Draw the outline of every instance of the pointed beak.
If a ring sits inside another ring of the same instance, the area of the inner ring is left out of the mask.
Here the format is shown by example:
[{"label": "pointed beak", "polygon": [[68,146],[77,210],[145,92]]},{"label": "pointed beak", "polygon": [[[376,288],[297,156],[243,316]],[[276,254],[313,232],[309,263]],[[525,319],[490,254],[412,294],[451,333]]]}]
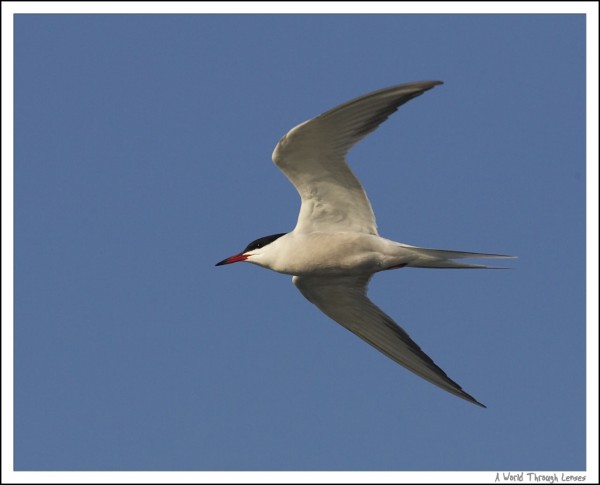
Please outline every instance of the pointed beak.
[{"label": "pointed beak", "polygon": [[248,256],[242,253],[235,255],[225,259],[219,262],[214,266],[217,266],[224,265],[233,263],[247,260]]}]

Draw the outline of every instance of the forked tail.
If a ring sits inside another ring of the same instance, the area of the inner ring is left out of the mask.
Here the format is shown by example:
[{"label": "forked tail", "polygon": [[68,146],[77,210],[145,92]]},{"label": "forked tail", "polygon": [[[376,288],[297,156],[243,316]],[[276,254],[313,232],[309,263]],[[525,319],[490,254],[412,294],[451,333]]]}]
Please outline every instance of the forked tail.
[{"label": "forked tail", "polygon": [[455,259],[463,259],[467,258],[482,259],[486,258],[493,259],[512,259],[516,258],[515,256],[469,252],[463,252],[446,250],[423,248],[406,245],[401,245],[417,254],[417,258],[408,264],[409,267],[428,268],[481,269],[510,269],[506,267],[491,266],[487,265],[466,263],[459,261],[455,261]]}]

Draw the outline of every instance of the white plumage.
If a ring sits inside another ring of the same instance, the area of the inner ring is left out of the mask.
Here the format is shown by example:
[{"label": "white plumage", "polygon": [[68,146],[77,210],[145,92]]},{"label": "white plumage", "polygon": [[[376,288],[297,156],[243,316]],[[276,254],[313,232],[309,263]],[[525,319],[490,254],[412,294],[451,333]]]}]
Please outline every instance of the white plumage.
[{"label": "white plumage", "polygon": [[490,266],[455,261],[465,258],[508,258],[512,256],[420,248],[379,237],[372,207],[362,186],[345,161],[345,156],[352,146],[374,130],[403,104],[442,83],[438,81],[424,81],[390,87],[356,98],[293,128],[279,141],[273,153],[273,161],[297,189],[302,202],[296,226],[292,232],[263,237],[252,242],[242,252],[224,260],[216,265],[245,261],[282,273],[293,275],[293,282],[303,295],[328,316],[407,369],[447,391],[480,406],[485,407],[446,375],[395,322],[367,298],[367,285],[373,274],[379,271],[404,267],[449,268],[490,268]]}]

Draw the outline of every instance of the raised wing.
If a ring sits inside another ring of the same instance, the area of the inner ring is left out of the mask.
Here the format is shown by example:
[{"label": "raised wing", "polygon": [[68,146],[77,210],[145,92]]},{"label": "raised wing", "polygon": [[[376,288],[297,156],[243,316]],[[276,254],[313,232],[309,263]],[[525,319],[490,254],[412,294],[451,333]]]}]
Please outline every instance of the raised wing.
[{"label": "raised wing", "polygon": [[455,382],[426,354],[420,348],[401,327],[369,300],[366,294],[369,277],[305,277],[293,276],[293,282],[302,294],[325,314],[398,363],[426,380],[455,395],[480,406],[486,407],[463,390],[460,385]]},{"label": "raised wing", "polygon": [[442,82],[438,81],[425,81],[389,87],[354,99],[297,126],[288,132],[278,143],[273,153],[273,160],[299,192],[302,202],[300,213],[295,231],[350,231],[377,234],[376,222],[370,203],[362,186],[345,161],[345,155],[354,144],[373,131],[403,104]]}]

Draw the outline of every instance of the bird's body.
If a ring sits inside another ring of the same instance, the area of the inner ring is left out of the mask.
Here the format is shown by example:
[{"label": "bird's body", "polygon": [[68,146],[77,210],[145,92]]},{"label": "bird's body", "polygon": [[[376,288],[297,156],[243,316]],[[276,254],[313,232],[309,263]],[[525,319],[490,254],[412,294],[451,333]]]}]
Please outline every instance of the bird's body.
[{"label": "bird's body", "polygon": [[222,261],[216,265],[247,261],[280,273],[292,275],[294,283],[304,296],[328,316],[398,363],[445,390],[473,403],[484,406],[467,393],[427,356],[402,328],[370,301],[366,296],[368,281],[376,272],[404,267],[439,268],[490,268],[488,266],[455,261],[465,258],[506,258],[510,256],[422,248],[396,242],[379,236],[372,208],[363,187],[347,165],[345,155],[354,144],[374,130],[404,103],[441,83],[436,80],[394,86],[354,99],[293,128],[278,143],[273,153],[273,160],[299,192],[302,202],[297,224],[293,231],[263,237],[252,242],[240,253]]},{"label": "bird's body", "polygon": [[320,232],[300,233],[292,232],[283,236],[272,243],[273,249],[278,249],[252,258],[254,263],[278,272],[295,276],[343,276],[361,274],[370,274],[389,268],[407,257],[402,255],[403,251],[398,244],[374,235],[352,232]]}]

